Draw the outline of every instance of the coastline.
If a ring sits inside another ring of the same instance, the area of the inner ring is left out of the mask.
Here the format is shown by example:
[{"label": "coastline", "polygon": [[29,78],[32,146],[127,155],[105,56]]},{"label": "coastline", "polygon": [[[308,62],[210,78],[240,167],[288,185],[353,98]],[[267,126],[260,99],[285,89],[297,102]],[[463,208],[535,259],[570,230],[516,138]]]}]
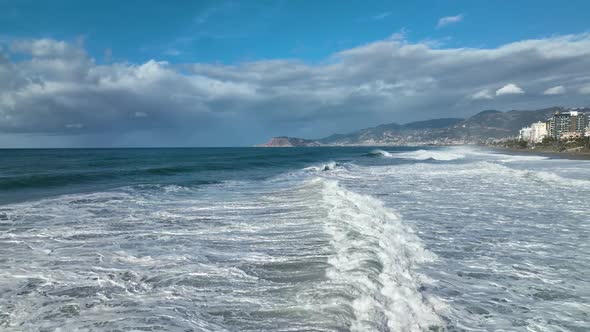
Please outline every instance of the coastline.
[{"label": "coastline", "polygon": [[526,149],[495,146],[483,145],[481,147],[494,151],[503,153],[516,155],[520,154],[527,155],[535,155],[548,157],[554,159],[560,159],[583,160],[590,160],[590,151],[587,150],[583,151],[555,151],[540,149],[532,149],[524,148]]}]

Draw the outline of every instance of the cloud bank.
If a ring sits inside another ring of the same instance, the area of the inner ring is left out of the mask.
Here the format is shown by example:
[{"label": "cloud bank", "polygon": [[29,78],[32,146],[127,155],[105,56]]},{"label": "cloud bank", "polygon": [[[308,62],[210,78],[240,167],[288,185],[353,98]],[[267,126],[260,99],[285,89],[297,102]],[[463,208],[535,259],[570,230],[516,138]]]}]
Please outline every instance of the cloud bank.
[{"label": "cloud bank", "polygon": [[460,48],[437,49],[425,43],[411,43],[402,39],[387,39],[339,52],[317,65],[283,59],[247,62],[232,65],[197,63],[172,64],[155,60],[137,64],[123,62],[99,64],[78,44],[48,39],[14,41],[0,52],[0,132],[6,144],[28,134],[27,144],[42,146],[44,141],[40,136],[62,137],[60,141],[81,145],[98,143],[85,141],[83,137],[93,137],[100,143],[107,139],[115,145],[247,145],[261,142],[272,136],[281,134],[314,138],[386,122],[403,122],[438,117],[467,116],[484,109],[530,109],[555,105],[576,106],[590,104],[590,35],[584,34],[521,41],[490,49]]}]

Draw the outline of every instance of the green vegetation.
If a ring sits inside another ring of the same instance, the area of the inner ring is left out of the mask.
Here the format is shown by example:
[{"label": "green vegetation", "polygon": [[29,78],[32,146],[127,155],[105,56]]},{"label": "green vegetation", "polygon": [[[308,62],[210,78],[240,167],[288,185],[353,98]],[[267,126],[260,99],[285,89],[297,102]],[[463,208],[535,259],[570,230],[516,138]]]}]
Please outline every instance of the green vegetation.
[{"label": "green vegetation", "polygon": [[488,145],[513,149],[525,149],[529,147],[529,145],[527,141],[523,141],[518,139],[507,139],[505,140],[497,141],[485,144]]},{"label": "green vegetation", "polygon": [[590,149],[590,137],[582,137],[574,138],[567,140],[556,140],[552,138],[546,137],[543,142],[535,145],[534,147],[549,150],[559,151],[586,150]]},{"label": "green vegetation", "polygon": [[513,149],[532,149],[540,151],[551,152],[590,152],[590,137],[580,137],[567,140],[557,140],[550,137],[545,137],[541,143],[531,143],[517,139],[508,139],[484,143],[484,145]]}]

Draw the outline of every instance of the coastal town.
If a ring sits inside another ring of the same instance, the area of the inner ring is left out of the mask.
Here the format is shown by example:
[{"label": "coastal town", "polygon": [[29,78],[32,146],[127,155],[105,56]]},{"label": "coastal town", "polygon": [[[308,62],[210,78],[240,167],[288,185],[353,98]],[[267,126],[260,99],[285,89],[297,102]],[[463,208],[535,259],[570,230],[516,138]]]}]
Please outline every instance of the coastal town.
[{"label": "coastal town", "polygon": [[590,159],[590,108],[569,108],[571,109],[560,108],[550,115],[544,120],[533,122],[529,125],[521,128],[517,136],[485,140],[479,143],[480,145],[487,146],[494,148],[502,148],[521,151],[534,151],[537,153],[564,153],[573,158],[577,158]]},{"label": "coastal town", "polygon": [[564,111],[556,111],[553,116],[546,120],[533,123],[529,126],[523,127],[519,132],[518,140],[532,145],[546,143],[549,141],[558,142],[564,142],[581,139],[585,137],[590,137],[590,113],[581,112],[576,109],[572,109]]}]

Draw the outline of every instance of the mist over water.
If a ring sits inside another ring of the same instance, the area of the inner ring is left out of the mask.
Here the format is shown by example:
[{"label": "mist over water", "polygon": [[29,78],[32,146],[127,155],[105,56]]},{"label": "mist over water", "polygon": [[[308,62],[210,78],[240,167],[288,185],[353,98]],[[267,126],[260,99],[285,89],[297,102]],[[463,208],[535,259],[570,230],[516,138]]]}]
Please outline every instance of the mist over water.
[{"label": "mist over water", "polygon": [[586,331],[590,316],[590,162],[499,154],[473,148],[360,148],[76,150],[2,150],[0,170],[0,330],[163,331]]}]

